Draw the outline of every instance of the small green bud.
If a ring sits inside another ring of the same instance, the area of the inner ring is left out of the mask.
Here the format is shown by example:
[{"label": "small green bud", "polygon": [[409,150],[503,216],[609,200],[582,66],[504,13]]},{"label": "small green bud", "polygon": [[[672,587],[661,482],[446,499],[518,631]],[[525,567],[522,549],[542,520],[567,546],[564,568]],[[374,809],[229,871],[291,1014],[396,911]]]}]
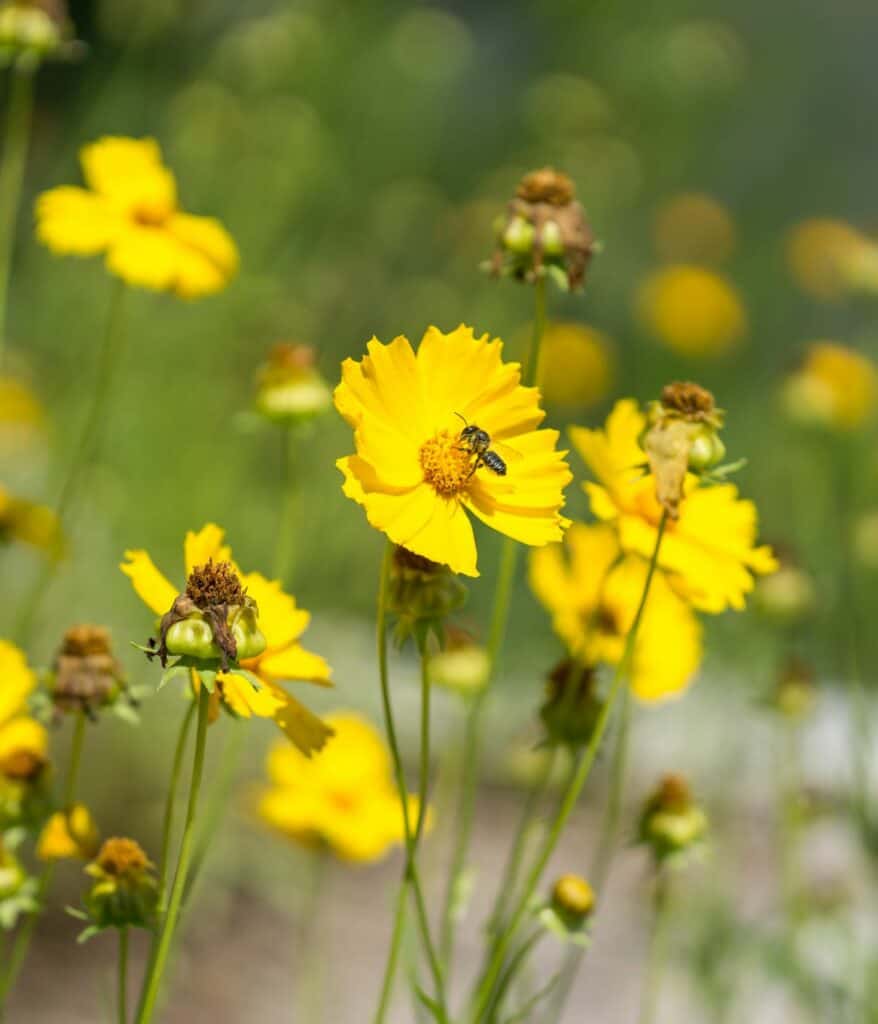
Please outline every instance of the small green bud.
[{"label": "small green bud", "polygon": [[670,774],[665,776],[647,802],[641,816],[639,832],[640,841],[650,847],[657,863],[684,854],[699,845],[707,838],[708,820],[703,810],[695,803],[686,780],[679,775]]},{"label": "small green bud", "polygon": [[562,255],[564,252],[564,242],[561,230],[557,222],[550,220],[544,223],[540,232],[540,239],[544,252],[551,255]]},{"label": "small green bud", "polygon": [[697,473],[709,470],[720,464],[726,455],[726,447],[714,429],[702,428],[693,438],[689,449],[688,464],[690,469]]},{"label": "small green bud", "polygon": [[575,874],[566,874],[557,879],[552,889],[552,907],[570,929],[581,927],[593,911],[595,904],[595,894],[588,882],[583,878]]},{"label": "small green bud", "polygon": [[[205,660],[218,660],[223,655],[215,639],[213,630],[200,611],[194,611],[184,619],[175,623],[168,628],[165,638],[166,647],[169,654],[190,657]],[[253,659],[265,651],[267,642],[257,623],[255,615],[250,609],[241,609],[232,607],[227,614],[227,622],[237,647],[237,660]]]},{"label": "small green bud", "polygon": [[503,234],[503,243],[506,248],[514,252],[523,254],[532,251],[535,237],[535,228],[524,217],[516,216],[510,221]]}]

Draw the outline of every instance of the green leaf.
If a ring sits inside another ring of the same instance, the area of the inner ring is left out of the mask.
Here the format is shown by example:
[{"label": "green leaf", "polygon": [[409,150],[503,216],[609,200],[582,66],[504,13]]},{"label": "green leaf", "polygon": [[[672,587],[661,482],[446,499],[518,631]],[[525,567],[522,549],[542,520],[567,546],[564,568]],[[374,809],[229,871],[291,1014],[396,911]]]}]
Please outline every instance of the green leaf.
[{"label": "green leaf", "polygon": [[189,673],[189,669],[177,663],[165,669],[157,686],[157,691],[161,690],[164,686],[177,676],[183,676],[188,678]]},{"label": "green leaf", "polygon": [[76,940],[77,944],[83,944],[102,932],[104,929],[96,925],[91,925],[85,929],[78,935]]},{"label": "green leaf", "polygon": [[217,673],[215,670],[209,669],[201,669],[199,672],[199,676],[202,684],[208,692],[208,693],[213,694],[215,690]]}]

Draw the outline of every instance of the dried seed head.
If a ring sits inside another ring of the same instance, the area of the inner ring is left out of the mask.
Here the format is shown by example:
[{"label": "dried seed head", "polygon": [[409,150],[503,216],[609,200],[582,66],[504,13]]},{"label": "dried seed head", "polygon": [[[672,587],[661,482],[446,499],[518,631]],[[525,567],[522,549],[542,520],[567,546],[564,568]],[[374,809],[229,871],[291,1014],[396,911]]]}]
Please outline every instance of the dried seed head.
[{"label": "dried seed head", "polygon": [[239,577],[230,563],[209,561],[205,564],[194,568],[187,581],[185,593],[199,609],[203,610],[210,607],[238,605],[243,604],[245,595]]},{"label": "dried seed head", "polygon": [[96,859],[97,866],[105,873],[119,879],[132,878],[140,875],[149,868],[151,864],[141,846],[131,838],[113,837],[108,839],[103,843]]},{"label": "dried seed head", "polygon": [[52,695],[55,706],[63,711],[84,711],[91,713],[114,700],[119,694],[124,682],[124,670],[112,653],[110,634],[104,627],[86,624],[72,627],[65,633],[54,664],[54,680],[52,686]]},{"label": "dried seed head", "polygon": [[524,176],[516,191],[516,196],[529,203],[546,203],[553,206],[564,207],[575,200],[575,187],[571,177],[550,167],[545,167],[529,173]]},{"label": "dried seed head", "polygon": [[713,394],[694,382],[673,382],[663,388],[661,394],[661,404],[664,409],[678,413],[692,422],[707,422],[711,421],[716,411],[715,400]]},{"label": "dried seed head", "polygon": [[9,751],[0,761],[0,774],[7,780],[13,782],[31,783],[35,781],[42,773],[48,762],[45,756],[31,749],[20,748]]},{"label": "dried seed head", "polygon": [[661,780],[652,800],[653,806],[657,809],[665,811],[679,812],[687,810],[692,802],[691,790],[688,782],[682,775],[675,773],[668,773]]},{"label": "dried seed head", "polygon": [[64,635],[59,653],[67,655],[83,657],[91,655],[105,655],[111,653],[111,644],[109,631],[105,627],[86,624],[79,624],[68,629]]}]

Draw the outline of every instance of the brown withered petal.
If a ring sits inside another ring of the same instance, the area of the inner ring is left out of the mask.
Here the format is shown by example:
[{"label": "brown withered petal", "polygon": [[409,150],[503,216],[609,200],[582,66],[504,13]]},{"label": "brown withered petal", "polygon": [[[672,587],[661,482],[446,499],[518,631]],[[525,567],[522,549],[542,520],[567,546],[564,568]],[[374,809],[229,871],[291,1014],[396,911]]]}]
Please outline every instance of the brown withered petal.
[{"label": "brown withered petal", "polygon": [[573,202],[575,195],[575,187],[571,177],[550,167],[545,167],[529,173],[524,176],[516,191],[516,196],[529,203],[545,203],[558,207],[563,207]]},{"label": "brown withered petal", "polygon": [[642,442],[656,486],[656,499],[672,520],[679,517],[679,506],[682,500],[692,440],[690,423],[683,419],[661,420],[650,429]]},{"label": "brown withered petal", "polygon": [[63,710],[93,710],[103,705],[119,686],[124,677],[123,668],[112,653],[109,633],[104,627],[85,624],[71,627],[65,634],[54,663],[54,678],[52,695],[55,706]]},{"label": "brown withered petal", "polygon": [[710,419],[716,408],[713,393],[693,382],[678,382],[671,382],[663,388],[661,394],[661,404],[666,409],[676,411],[688,419],[699,422]]}]

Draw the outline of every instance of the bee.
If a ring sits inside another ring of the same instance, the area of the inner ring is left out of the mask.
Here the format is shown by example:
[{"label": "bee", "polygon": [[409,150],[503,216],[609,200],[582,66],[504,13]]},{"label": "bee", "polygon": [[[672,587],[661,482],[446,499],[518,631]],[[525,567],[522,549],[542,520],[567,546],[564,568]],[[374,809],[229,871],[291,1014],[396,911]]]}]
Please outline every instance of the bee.
[{"label": "bee", "polygon": [[505,476],[507,472],[507,465],[505,460],[495,451],[491,449],[491,438],[489,433],[475,424],[470,424],[460,413],[455,413],[465,424],[460,434],[463,449],[475,455],[476,457],[469,474],[470,478],[482,464],[498,476]]}]

